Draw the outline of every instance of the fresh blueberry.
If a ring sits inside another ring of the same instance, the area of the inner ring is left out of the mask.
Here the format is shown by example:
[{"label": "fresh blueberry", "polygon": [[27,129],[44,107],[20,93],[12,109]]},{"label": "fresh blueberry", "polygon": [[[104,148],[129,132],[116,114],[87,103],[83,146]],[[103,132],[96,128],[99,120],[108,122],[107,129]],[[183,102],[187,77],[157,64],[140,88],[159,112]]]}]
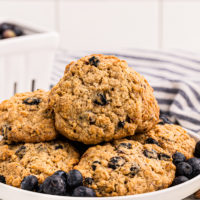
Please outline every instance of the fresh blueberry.
[{"label": "fresh blueberry", "polygon": [[194,155],[196,155],[194,156],[200,158],[200,141],[196,143]]},{"label": "fresh blueberry", "polygon": [[159,146],[158,140],[157,142],[155,139],[154,139],[150,137],[145,140],[145,144],[155,144]]},{"label": "fresh blueberry", "polygon": [[185,182],[189,180],[187,177],[183,176],[179,176],[175,178],[171,186],[174,186]]},{"label": "fresh blueberry", "polygon": [[10,24],[6,23],[2,23],[1,25],[0,23],[0,33],[2,33],[7,30],[9,29],[13,29],[14,26]]},{"label": "fresh blueberry", "polygon": [[2,183],[6,184],[6,180],[4,176],[2,175],[0,175],[0,183]]},{"label": "fresh blueberry", "polygon": [[32,191],[34,191],[38,189],[38,180],[36,176],[30,175],[28,176],[27,176],[22,180],[21,185],[21,189]]},{"label": "fresh blueberry", "polygon": [[56,195],[65,195],[66,193],[66,184],[64,180],[60,176],[56,175],[52,175],[52,176],[47,177],[43,183],[42,185],[42,189],[43,193],[47,194]]},{"label": "fresh blueberry", "polygon": [[172,157],[173,159],[173,163],[176,165],[181,162],[183,162],[187,159],[186,158],[182,153],[179,152],[175,152],[177,153],[174,153]]},{"label": "fresh blueberry", "polygon": [[15,31],[16,36],[22,36],[24,34],[21,28],[20,28],[16,26],[13,28],[14,33]]},{"label": "fresh blueberry", "polygon": [[63,179],[66,183],[68,175],[65,171],[64,171],[61,170],[57,171],[53,174],[59,176],[62,178],[63,178]]},{"label": "fresh blueberry", "polygon": [[76,188],[75,188],[72,194],[72,196],[79,197],[96,197],[96,194],[94,190],[90,188],[84,186],[80,186]]},{"label": "fresh blueberry", "polygon": [[189,178],[191,175],[193,171],[192,167],[189,163],[185,162],[180,162],[182,163],[177,164],[176,168],[176,172],[177,176],[185,176]]},{"label": "fresh blueberry", "polygon": [[67,179],[67,184],[70,188],[74,188],[82,185],[83,183],[83,178],[81,173],[77,170],[72,170],[70,171],[69,171]]},{"label": "fresh blueberry", "polygon": [[190,178],[192,178],[200,174],[200,159],[196,158],[191,158],[187,160],[187,163],[190,164],[193,170],[193,171]]}]

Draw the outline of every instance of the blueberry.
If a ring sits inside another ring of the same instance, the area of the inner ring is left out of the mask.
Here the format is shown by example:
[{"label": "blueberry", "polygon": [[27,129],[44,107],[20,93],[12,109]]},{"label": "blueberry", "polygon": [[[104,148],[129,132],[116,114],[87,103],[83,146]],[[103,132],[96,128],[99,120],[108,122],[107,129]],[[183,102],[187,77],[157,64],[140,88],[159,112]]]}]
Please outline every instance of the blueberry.
[{"label": "blueberry", "polygon": [[144,152],[143,152],[146,157],[152,159],[157,159],[158,157],[158,155],[156,151],[154,150],[150,151],[148,150],[144,150]]},{"label": "blueberry", "polygon": [[83,178],[81,173],[77,170],[73,170],[69,171],[67,179],[67,185],[71,188],[73,188],[83,185]]},{"label": "blueberry", "polygon": [[200,159],[196,158],[191,158],[187,160],[187,163],[190,164],[193,170],[193,171],[190,178],[192,178],[200,174]]},{"label": "blueberry", "polygon": [[20,146],[18,150],[17,149],[15,153],[21,160],[23,157],[26,153],[26,146],[22,145],[23,146]]},{"label": "blueberry", "polygon": [[155,139],[154,139],[150,137],[146,139],[145,144],[155,144],[159,146],[158,140],[157,142]]},{"label": "blueberry", "polygon": [[106,95],[102,94],[98,94],[97,96],[99,97],[95,100],[94,101],[95,104],[102,106],[104,106],[108,104],[108,102],[106,98]]},{"label": "blueberry", "polygon": [[94,190],[90,188],[84,186],[80,186],[76,188],[75,188],[72,194],[72,196],[77,197],[96,197],[96,194]]},{"label": "blueberry", "polygon": [[183,176],[179,176],[175,178],[171,186],[174,186],[185,182],[189,180],[187,177]]},{"label": "blueberry", "polygon": [[97,67],[100,61],[99,60],[99,59],[94,56],[92,56],[89,60],[89,64],[94,66]]},{"label": "blueberry", "polygon": [[55,150],[62,149],[63,149],[63,146],[61,144],[57,144],[59,145],[55,146]]},{"label": "blueberry", "polygon": [[169,161],[171,158],[169,155],[163,153],[159,153],[158,156],[159,160]]},{"label": "blueberry", "polygon": [[162,125],[167,124],[174,124],[168,119],[167,115],[162,114],[161,116],[160,114],[160,120],[162,120],[158,123]]},{"label": "blueberry", "polygon": [[121,128],[123,128],[125,124],[125,121],[119,121],[118,123],[118,127]]},{"label": "blueberry", "polygon": [[132,147],[132,144],[130,143],[120,143],[118,147],[118,148],[123,147],[129,149],[133,148]]},{"label": "blueberry", "polygon": [[42,101],[40,99],[33,97],[32,97],[25,99],[23,102],[24,104],[29,105],[37,105]]},{"label": "blueberry", "polygon": [[38,189],[38,180],[36,176],[30,175],[28,176],[27,176],[22,180],[21,185],[21,189],[22,189],[30,191],[34,191]]},{"label": "blueberry", "polygon": [[93,162],[91,168],[92,166],[93,171],[95,171],[97,166],[95,165],[100,164],[102,163],[99,161],[95,161]]},{"label": "blueberry", "polygon": [[179,152],[175,152],[177,153],[174,153],[172,157],[173,159],[173,163],[176,165],[181,162],[183,162],[187,159],[186,158],[182,153]]},{"label": "blueberry", "polygon": [[24,34],[21,28],[20,28],[16,26],[13,28],[14,33],[15,31],[16,36],[22,36]]},{"label": "blueberry", "polygon": [[130,167],[130,171],[129,175],[132,177],[134,177],[140,170],[140,166],[136,164],[134,164]]},{"label": "blueberry", "polygon": [[1,25],[0,23],[0,33],[2,33],[7,30],[9,29],[13,29],[14,26],[10,24],[6,23],[2,23]]},{"label": "blueberry", "polygon": [[123,166],[125,163],[125,159],[123,157],[117,156],[116,157],[112,157],[108,163],[108,167],[114,169],[114,170],[118,168],[119,167]]},{"label": "blueberry", "polygon": [[2,183],[6,184],[6,180],[4,176],[2,175],[0,175],[0,183]]},{"label": "blueberry", "polygon": [[84,180],[84,184],[88,185],[92,185],[92,184],[94,180],[92,178],[88,177],[87,176]]},{"label": "blueberry", "polygon": [[64,171],[61,170],[57,171],[53,174],[59,176],[62,178],[63,178],[63,179],[66,183],[68,175],[65,171]]},{"label": "blueberry", "polygon": [[56,195],[65,195],[66,193],[66,184],[62,177],[57,175],[53,175],[51,176],[46,178],[43,184],[42,185],[42,189],[43,193],[47,194]]},{"label": "blueberry", "polygon": [[194,155],[196,155],[194,156],[200,158],[200,141],[196,143]]},{"label": "blueberry", "polygon": [[177,164],[176,168],[176,172],[177,176],[185,176],[189,178],[191,175],[193,170],[191,165],[186,162],[182,162],[178,164]]}]

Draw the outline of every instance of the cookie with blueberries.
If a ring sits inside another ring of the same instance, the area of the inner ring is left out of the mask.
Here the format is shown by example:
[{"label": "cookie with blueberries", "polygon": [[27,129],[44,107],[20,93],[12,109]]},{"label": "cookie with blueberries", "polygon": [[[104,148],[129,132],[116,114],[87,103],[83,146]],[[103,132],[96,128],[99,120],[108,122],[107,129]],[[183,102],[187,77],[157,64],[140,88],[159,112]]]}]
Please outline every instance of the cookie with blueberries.
[{"label": "cookie with blueberries", "polygon": [[70,171],[79,161],[79,154],[77,150],[71,145],[66,141],[55,141],[40,143],[35,143],[15,144],[11,143],[7,144],[4,140],[0,142],[0,179],[4,181],[0,181],[12,186],[19,187],[23,189],[29,190],[33,191],[37,185],[43,183],[46,178],[52,175],[59,170],[62,170],[66,172]]},{"label": "cookie with blueberries", "polygon": [[181,127],[177,125],[170,124],[166,124],[162,125],[161,124],[157,125],[151,130],[144,134],[140,134],[134,135],[131,139],[141,142],[143,144],[153,144],[161,147],[171,155],[177,153],[176,157],[179,156],[179,153],[183,154],[186,158],[187,159],[192,158],[195,150],[195,147],[196,143],[194,139],[188,135],[186,130],[185,130]]},{"label": "cookie with blueberries", "polygon": [[57,85],[53,87],[50,93],[50,104],[53,108],[55,113],[55,123],[57,130],[69,139],[87,144],[97,144],[104,141],[110,141],[114,139],[119,139],[127,136],[134,135],[135,132],[141,132],[150,130],[159,120],[159,108],[156,100],[153,94],[153,90],[144,77],[128,67],[127,63],[123,60],[121,60],[114,56],[97,54],[84,57],[75,62],[71,62],[66,68],[64,75]]},{"label": "cookie with blueberries", "polygon": [[143,145],[136,141],[123,139],[121,140],[116,140],[112,143],[108,143],[104,145],[99,145],[89,148],[81,158],[80,163],[74,168],[80,171],[83,176],[83,185],[89,187],[95,190],[96,194],[100,197],[107,196],[114,196],[131,195],[155,191],[166,188],[171,185],[174,179],[175,175],[175,166],[172,162],[171,156],[165,152],[161,147],[150,144]]},{"label": "cookie with blueberries", "polygon": [[17,142],[38,142],[49,141],[55,139],[57,134],[54,123],[54,117],[52,111],[48,107],[48,95],[49,93],[42,90],[38,90],[33,92],[19,93],[12,97],[8,100],[3,101],[0,105],[0,133],[4,138],[5,140]]}]

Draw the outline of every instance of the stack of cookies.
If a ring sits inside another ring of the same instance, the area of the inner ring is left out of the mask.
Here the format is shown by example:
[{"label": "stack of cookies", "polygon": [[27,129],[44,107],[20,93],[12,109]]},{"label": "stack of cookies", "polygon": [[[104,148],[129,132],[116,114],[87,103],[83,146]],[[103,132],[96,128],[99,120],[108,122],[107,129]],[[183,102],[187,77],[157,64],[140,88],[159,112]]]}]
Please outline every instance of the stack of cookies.
[{"label": "stack of cookies", "polygon": [[[200,154],[200,144],[196,145],[194,140],[179,126],[167,123],[159,119],[159,107],[153,94],[153,90],[144,77],[128,67],[126,62],[115,57],[98,54],[84,57],[75,62],[71,62],[66,68],[62,79],[48,93],[41,90],[16,95],[0,104],[0,128],[3,138],[0,144],[0,176],[3,182],[13,186],[49,194],[83,196],[113,196],[132,195],[154,191],[166,188],[173,184],[181,183],[200,173],[200,164],[198,173],[194,174],[194,170],[190,160],[195,164],[200,160],[193,158],[193,153]],[[191,171],[189,174],[186,164],[190,165]],[[52,187],[52,178],[55,182]]]}]

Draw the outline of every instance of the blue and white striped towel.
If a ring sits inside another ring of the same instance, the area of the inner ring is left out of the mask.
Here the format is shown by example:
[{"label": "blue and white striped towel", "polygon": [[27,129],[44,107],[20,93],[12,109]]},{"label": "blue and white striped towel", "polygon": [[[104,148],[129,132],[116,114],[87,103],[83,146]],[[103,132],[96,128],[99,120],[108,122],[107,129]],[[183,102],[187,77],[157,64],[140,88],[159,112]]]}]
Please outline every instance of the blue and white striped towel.
[{"label": "blue and white striped towel", "polygon": [[171,120],[190,130],[200,134],[200,55],[188,52],[175,50],[171,51],[155,51],[151,50],[129,49],[130,50],[114,51],[110,52],[102,51],[85,51],[77,52],[61,50],[57,52],[56,59],[53,70],[51,80],[52,85],[55,85],[63,75],[66,64],[83,56],[95,53],[100,53],[110,55],[115,55],[118,57],[127,61],[130,67],[132,67],[138,72],[145,76],[145,77],[153,88],[162,113],[168,115]]}]

